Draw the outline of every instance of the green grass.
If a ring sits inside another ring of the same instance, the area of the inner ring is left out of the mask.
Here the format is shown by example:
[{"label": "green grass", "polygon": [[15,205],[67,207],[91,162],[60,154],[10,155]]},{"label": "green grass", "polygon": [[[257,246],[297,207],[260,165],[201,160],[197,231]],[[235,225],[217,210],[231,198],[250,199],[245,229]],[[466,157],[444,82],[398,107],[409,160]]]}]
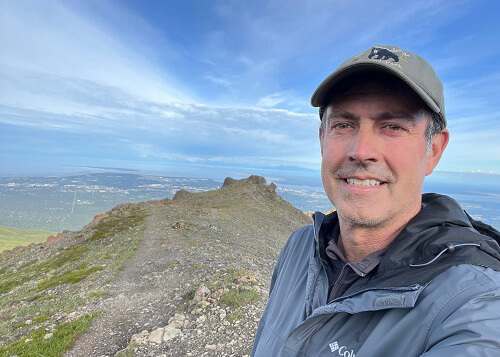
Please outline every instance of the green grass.
[{"label": "green grass", "polygon": [[88,239],[88,241],[96,241],[104,238],[109,237],[129,229],[140,224],[145,219],[145,215],[139,211],[132,214],[124,219],[123,217],[117,217],[113,216],[107,217],[101,220],[95,227],[96,231]]},{"label": "green grass", "polygon": [[82,258],[89,250],[89,248],[84,246],[77,246],[63,251],[54,257],[45,261],[36,264],[32,264],[25,268],[15,272],[7,273],[6,271],[0,275],[0,294],[6,293],[27,282],[31,281],[52,271],[61,268],[66,264],[75,262]]},{"label": "green grass", "polygon": [[[3,266],[0,270],[0,344],[5,345],[0,350],[0,356],[58,356],[64,353],[45,345],[65,344],[63,337],[58,335],[48,340],[42,340],[47,331],[41,337],[36,334],[36,330],[51,322],[56,314],[67,314],[88,303],[90,299],[103,298],[107,293],[105,289],[95,290],[93,280],[104,280],[108,283],[112,282],[115,275],[135,253],[141,240],[145,226],[145,211],[132,209],[130,215],[116,219],[113,215],[107,218],[113,218],[102,224],[98,223],[92,233],[93,240],[84,240],[82,234],[78,245],[46,250],[54,255],[36,260],[25,259],[20,266],[9,262],[9,260],[2,261]],[[57,294],[49,295],[46,289],[59,286]],[[64,331],[73,326],[75,330],[79,326],[65,325]],[[79,296],[81,291],[87,292],[85,297]],[[33,320],[31,324],[26,325],[25,320]],[[34,338],[29,343],[24,342],[27,338]],[[5,292],[12,292],[8,295],[1,296]],[[27,349],[33,343],[35,347]],[[68,244],[75,241],[68,239]],[[109,236],[100,236],[107,233]]]},{"label": "green grass", "polygon": [[0,252],[4,250],[11,249],[17,246],[25,246],[31,243],[39,243],[44,242],[51,235],[55,235],[58,233],[42,230],[34,230],[15,228],[3,226],[0,226]]},{"label": "green grass", "polygon": [[10,344],[0,348],[0,356],[11,356],[16,355],[20,357],[45,356],[56,357],[62,356],[71,346],[74,342],[77,336],[86,331],[89,327],[95,315],[85,315],[78,319],[71,322],[64,323],[56,327],[52,339],[43,339],[48,332],[44,330],[36,330],[27,337],[33,340],[27,342],[25,337]]},{"label": "green grass", "polygon": [[97,289],[95,290],[89,290],[87,293],[87,298],[91,299],[95,298],[99,298],[104,297],[108,295],[108,291],[104,289]]},{"label": "green grass", "polygon": [[98,271],[105,269],[100,266],[96,266],[91,268],[72,271],[70,271],[62,275],[53,276],[49,278],[44,280],[37,285],[37,290],[45,290],[57,286],[64,284],[74,284],[84,279],[92,273]]},{"label": "green grass", "polygon": [[221,302],[233,307],[237,308],[245,305],[251,302],[259,301],[260,297],[259,293],[252,289],[243,289],[239,287],[231,289],[220,297]]},{"label": "green grass", "polygon": [[133,349],[138,346],[136,342],[132,342],[127,348],[117,353],[114,357],[135,357],[136,355]]},{"label": "green grass", "polygon": [[49,300],[52,300],[56,298],[58,296],[54,295],[48,295],[50,296],[45,296],[41,297],[36,300],[37,302],[41,302]]},{"label": "green grass", "polygon": [[232,313],[228,316],[228,320],[232,323],[233,323],[238,320],[241,320],[243,317],[244,316],[242,312],[241,311],[237,311]]},{"label": "green grass", "polygon": [[34,324],[35,323],[40,323],[50,320],[50,317],[44,314],[41,314],[37,316],[33,319]]}]

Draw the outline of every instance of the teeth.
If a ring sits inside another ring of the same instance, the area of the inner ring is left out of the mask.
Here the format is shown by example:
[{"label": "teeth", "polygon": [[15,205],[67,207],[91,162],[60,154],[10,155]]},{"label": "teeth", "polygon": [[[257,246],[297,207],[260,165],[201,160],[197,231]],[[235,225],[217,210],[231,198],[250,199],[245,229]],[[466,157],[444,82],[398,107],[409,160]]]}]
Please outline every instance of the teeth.
[{"label": "teeth", "polygon": [[356,186],[379,186],[382,182],[376,180],[370,179],[361,180],[353,178],[349,178],[345,180],[351,185]]}]

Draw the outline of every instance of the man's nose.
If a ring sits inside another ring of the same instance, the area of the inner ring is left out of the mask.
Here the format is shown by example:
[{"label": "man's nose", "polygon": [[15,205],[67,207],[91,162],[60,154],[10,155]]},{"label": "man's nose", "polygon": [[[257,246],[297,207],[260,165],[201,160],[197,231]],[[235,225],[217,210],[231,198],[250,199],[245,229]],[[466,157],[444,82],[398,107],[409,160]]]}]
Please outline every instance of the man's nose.
[{"label": "man's nose", "polygon": [[380,150],[379,152],[379,143],[375,134],[370,130],[365,128],[361,128],[353,139],[352,145],[349,154],[349,160],[355,162],[353,161],[366,162],[377,162],[379,159]]}]

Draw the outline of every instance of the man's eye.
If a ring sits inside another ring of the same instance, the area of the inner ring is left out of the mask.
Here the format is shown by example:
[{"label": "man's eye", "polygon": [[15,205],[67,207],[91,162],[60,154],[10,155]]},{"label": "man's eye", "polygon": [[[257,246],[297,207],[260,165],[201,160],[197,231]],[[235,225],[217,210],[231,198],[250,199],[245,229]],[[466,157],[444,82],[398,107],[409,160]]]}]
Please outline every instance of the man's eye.
[{"label": "man's eye", "polygon": [[346,129],[350,127],[351,126],[347,123],[335,123],[333,126],[334,129]]},{"label": "man's eye", "polygon": [[385,127],[388,129],[392,131],[406,130],[405,129],[405,128],[400,125],[396,124],[389,124]]}]

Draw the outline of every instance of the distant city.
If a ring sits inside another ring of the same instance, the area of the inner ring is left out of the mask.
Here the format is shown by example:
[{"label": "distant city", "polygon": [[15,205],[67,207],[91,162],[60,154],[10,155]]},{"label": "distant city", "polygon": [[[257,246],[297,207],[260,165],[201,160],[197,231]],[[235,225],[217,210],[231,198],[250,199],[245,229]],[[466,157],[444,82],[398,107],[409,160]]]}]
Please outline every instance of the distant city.
[{"label": "distant city", "polygon": [[[198,192],[220,188],[223,184],[212,179],[202,178],[172,177],[141,174],[117,173],[105,172],[63,176],[13,177],[0,177],[0,226],[31,229],[41,229],[50,231],[79,230],[95,216],[108,210],[119,204],[127,202],[139,202],[156,199],[172,198],[177,191],[182,189],[192,192]],[[500,189],[497,175],[436,172],[425,182],[424,192],[435,192],[447,194],[459,201],[464,209],[476,219],[481,220],[498,228],[500,224]],[[276,192],[283,198],[302,211],[325,211],[333,208],[321,187],[279,183]]]},{"label": "distant city", "polygon": [[192,192],[197,192],[216,189],[222,184],[209,179],[151,176],[115,173],[95,173],[86,175],[51,177],[0,177],[0,225],[19,228],[51,230],[49,231],[79,230],[97,214],[102,213],[121,203],[128,202],[138,202],[156,199],[172,198],[176,191],[183,189]]}]

